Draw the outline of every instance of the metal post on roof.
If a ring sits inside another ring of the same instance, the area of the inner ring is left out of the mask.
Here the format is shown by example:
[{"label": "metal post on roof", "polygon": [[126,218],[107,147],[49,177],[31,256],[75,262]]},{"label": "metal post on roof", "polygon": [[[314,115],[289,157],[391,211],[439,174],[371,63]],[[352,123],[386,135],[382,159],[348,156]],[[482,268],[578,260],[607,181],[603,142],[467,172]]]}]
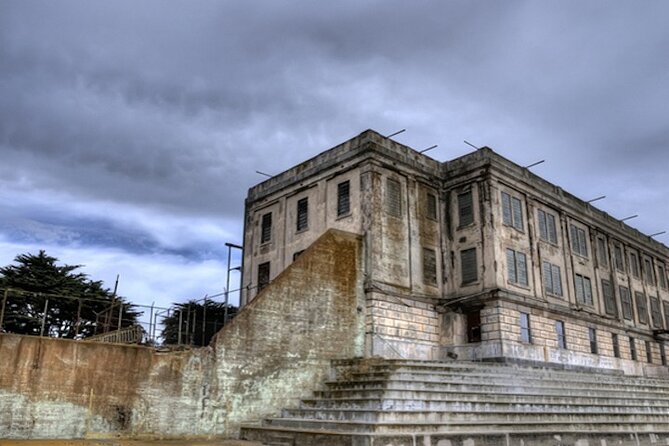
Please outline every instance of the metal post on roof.
[{"label": "metal post on roof", "polygon": [[402,129],[398,131],[386,136],[386,138],[390,138],[397,135],[402,133],[406,131],[406,129]]},{"label": "metal post on roof", "polygon": [[419,151],[420,154],[421,152],[421,154],[438,147],[438,145],[436,144],[434,145],[429,147],[423,150]]},{"label": "metal post on roof", "polygon": [[648,236],[652,238],[653,237],[667,233],[667,231],[662,231],[655,233]]},{"label": "metal post on roof", "polygon": [[466,140],[463,141],[463,142],[468,145],[477,150],[481,147],[478,147],[471,143]]},{"label": "metal post on roof", "polygon": [[585,202],[590,203],[601,200],[606,198],[606,195],[602,195],[602,196],[597,197],[587,201]]},{"label": "metal post on roof", "polygon": [[634,215],[633,215],[626,217],[622,219],[619,220],[622,222],[638,217],[638,215],[636,214]]},{"label": "metal post on roof", "polygon": [[541,164],[545,162],[545,160],[540,160],[540,161],[533,163],[524,167],[527,169],[528,169],[537,165]]}]

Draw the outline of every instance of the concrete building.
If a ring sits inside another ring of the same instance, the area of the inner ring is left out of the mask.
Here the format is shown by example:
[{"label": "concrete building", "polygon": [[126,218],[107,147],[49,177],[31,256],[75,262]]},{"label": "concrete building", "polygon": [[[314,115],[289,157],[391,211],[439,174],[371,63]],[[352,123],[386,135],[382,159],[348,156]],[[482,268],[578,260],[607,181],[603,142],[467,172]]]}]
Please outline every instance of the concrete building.
[{"label": "concrete building", "polygon": [[363,242],[364,305],[358,308],[365,320],[365,356],[435,360],[451,357],[474,360],[514,360],[622,370],[628,374],[666,374],[666,352],[662,331],[669,326],[669,294],[666,265],[669,260],[669,249],[663,245],[485,147],[465,156],[442,163],[370,130],[251,188],[246,201],[242,305],[247,305],[327,229],[337,229],[361,235]]}]

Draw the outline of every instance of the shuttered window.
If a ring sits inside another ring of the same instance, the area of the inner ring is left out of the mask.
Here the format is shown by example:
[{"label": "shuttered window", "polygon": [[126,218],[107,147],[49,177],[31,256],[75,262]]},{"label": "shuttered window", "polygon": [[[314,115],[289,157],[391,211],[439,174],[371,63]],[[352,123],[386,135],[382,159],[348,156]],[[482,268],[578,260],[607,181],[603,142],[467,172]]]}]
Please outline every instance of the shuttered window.
[{"label": "shuttered window", "polygon": [[473,283],[478,280],[478,267],[477,260],[476,247],[471,249],[461,251],[462,285]]},{"label": "shuttered window", "polygon": [[633,320],[633,312],[632,307],[630,290],[626,287],[620,285],[619,292],[621,301],[622,311],[623,318],[627,320]]},{"label": "shuttered window", "polygon": [[652,326],[655,328],[662,328],[662,316],[659,299],[651,296],[649,299],[650,301],[651,318]]},{"label": "shuttered window", "polygon": [[261,244],[269,242],[271,240],[272,228],[272,212],[262,215],[261,230]]},{"label": "shuttered window", "polygon": [[655,285],[655,279],[653,265],[651,260],[647,258],[644,258],[644,266],[643,270],[644,276],[646,283],[653,285]]},{"label": "shuttered window", "polygon": [[568,348],[567,347],[564,322],[557,320],[555,326],[556,332],[557,344],[558,348],[564,349]]},{"label": "shuttered window", "polygon": [[597,244],[598,250],[597,254],[599,266],[603,267],[608,268],[608,251],[605,239],[601,238],[602,237],[597,237]]},{"label": "shuttered window", "polygon": [[458,204],[459,226],[460,227],[468,226],[474,222],[473,203],[473,195],[471,191],[465,192],[457,195]]},{"label": "shuttered window", "polygon": [[585,230],[572,224],[570,227],[571,242],[572,250],[575,253],[584,257],[588,257],[587,240]]},{"label": "shuttered window", "polygon": [[393,179],[388,178],[386,185],[386,210],[389,215],[396,217],[401,217],[402,213],[402,207],[401,186],[399,182]]},{"label": "shuttered window", "polygon": [[532,343],[532,338],[530,322],[530,318],[529,314],[521,312],[520,317],[521,341],[525,343]]},{"label": "shuttered window", "polygon": [[350,213],[350,181],[345,181],[337,184],[337,216],[339,217],[347,215]]},{"label": "shuttered window", "polygon": [[538,215],[539,231],[540,239],[557,245],[557,233],[556,220],[555,216],[540,209],[538,211]]},{"label": "shuttered window", "polygon": [[297,201],[297,224],[296,231],[302,231],[308,229],[308,198],[305,197]]},{"label": "shuttered window", "polygon": [[502,199],[503,221],[505,224],[513,227],[520,231],[524,230],[522,211],[522,204],[521,200],[505,192],[501,192]]},{"label": "shuttered window", "polygon": [[646,297],[643,293],[639,292],[635,292],[635,298],[638,319],[640,323],[648,324],[648,310],[647,306]]},{"label": "shuttered window", "polygon": [[259,292],[265,287],[269,284],[270,278],[270,262],[266,262],[259,265],[258,267],[257,288]]},{"label": "shuttered window", "polygon": [[602,294],[603,292],[605,310],[606,314],[613,316],[617,316],[618,312],[614,293],[613,288],[610,281],[602,279],[601,283],[602,287]]},{"label": "shuttered window", "polygon": [[428,192],[426,196],[426,213],[428,218],[435,220],[437,220],[437,197],[433,194]]},{"label": "shuttered window", "polygon": [[630,268],[632,273],[634,277],[639,278],[640,278],[640,268],[639,263],[638,256],[635,252],[631,252],[629,253],[630,263]]},{"label": "shuttered window", "polygon": [[616,268],[618,271],[625,272],[625,268],[622,248],[620,244],[616,244],[615,246],[614,244],[614,254],[615,264]]},{"label": "shuttered window", "polygon": [[559,266],[552,264],[548,262],[544,261],[542,264],[543,272],[543,282],[546,293],[551,294],[558,296],[562,296],[563,294],[562,287],[561,270]]},{"label": "shuttered window", "polygon": [[590,349],[592,354],[598,354],[597,336],[595,328],[589,328],[589,333]]},{"label": "shuttered window", "polygon": [[660,287],[663,289],[667,289],[667,277],[666,273],[665,264],[663,263],[659,263],[658,266],[658,275]]},{"label": "shuttered window", "polygon": [[506,252],[507,254],[508,282],[526,286],[528,285],[528,275],[526,255],[525,254],[508,248]]},{"label": "shuttered window", "polygon": [[583,304],[588,305],[593,305],[593,300],[591,283],[590,278],[577,274],[575,276],[575,283],[576,295],[577,301]]},{"label": "shuttered window", "polygon": [[614,333],[612,333],[612,343],[614,356],[615,358],[619,358],[621,357],[620,352],[619,339],[618,334]]},{"label": "shuttered window", "polygon": [[437,270],[436,253],[434,249],[427,248],[423,248],[423,279],[425,284],[432,285],[437,285]]},{"label": "shuttered window", "polygon": [[635,340],[633,337],[629,337],[630,351],[631,355],[631,359],[635,361],[637,360],[637,352]]}]

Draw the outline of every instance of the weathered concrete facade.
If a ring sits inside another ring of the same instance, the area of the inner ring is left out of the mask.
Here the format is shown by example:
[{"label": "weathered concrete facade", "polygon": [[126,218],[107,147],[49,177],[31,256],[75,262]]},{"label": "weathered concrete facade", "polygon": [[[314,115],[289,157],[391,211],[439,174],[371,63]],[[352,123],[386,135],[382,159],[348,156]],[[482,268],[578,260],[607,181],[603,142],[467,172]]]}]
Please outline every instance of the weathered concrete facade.
[{"label": "weathered concrete facade", "polygon": [[[669,292],[666,266],[669,261],[668,248],[486,148],[443,164],[370,130],[250,189],[247,200],[242,305],[253,301],[258,285],[274,278],[317,236],[334,226],[360,235],[364,242],[365,311],[366,355],[393,358],[440,359],[455,354],[464,359],[517,360],[548,362],[563,365],[619,369],[631,374],[665,374],[666,358],[662,330],[669,327]],[[342,215],[342,200],[350,205]],[[342,194],[339,184],[349,182]]]},{"label": "weathered concrete facade", "polygon": [[236,436],[240,423],[270,415],[287,405],[295,404],[328,376],[331,360],[362,357],[364,353],[364,297],[361,277],[362,245],[358,236],[338,231],[327,231],[289,268],[284,271],[220,333],[210,347],[180,352],[160,353],[151,348],[0,334],[0,438],[69,438],[123,436],[133,437]]}]

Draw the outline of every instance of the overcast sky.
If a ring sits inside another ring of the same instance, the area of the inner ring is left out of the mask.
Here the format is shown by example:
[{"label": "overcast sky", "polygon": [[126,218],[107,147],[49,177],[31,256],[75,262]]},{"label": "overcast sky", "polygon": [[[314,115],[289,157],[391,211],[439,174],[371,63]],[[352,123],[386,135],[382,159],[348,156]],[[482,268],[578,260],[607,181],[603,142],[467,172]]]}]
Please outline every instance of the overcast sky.
[{"label": "overcast sky", "polygon": [[[243,200],[249,187],[264,179],[255,170],[276,173],[371,128],[385,134],[407,128],[396,140],[420,150],[439,143],[429,154],[442,162],[472,150],[463,141],[489,146],[522,166],[545,158],[533,171],[585,200],[607,194],[597,205],[617,218],[640,214],[631,224],[647,234],[669,229],[669,25],[669,2],[553,1],[211,1],[54,1],[0,0],[0,265],[10,264],[17,254],[43,249],[67,264],[85,264],[83,271],[111,286],[119,273],[119,292],[135,303],[164,305],[222,291],[225,284],[226,242],[242,242]],[[656,237],[666,245],[669,236]]]}]

